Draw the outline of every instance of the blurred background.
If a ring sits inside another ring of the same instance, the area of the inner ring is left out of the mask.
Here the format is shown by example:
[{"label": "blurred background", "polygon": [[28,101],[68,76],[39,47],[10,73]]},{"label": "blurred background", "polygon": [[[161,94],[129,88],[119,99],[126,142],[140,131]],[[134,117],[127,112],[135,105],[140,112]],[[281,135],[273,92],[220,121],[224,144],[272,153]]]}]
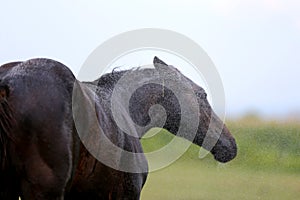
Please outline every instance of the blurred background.
[{"label": "blurred background", "polygon": [[[214,62],[223,82],[226,98],[226,118],[228,126],[237,140],[239,151],[238,157],[233,161],[224,165],[217,163],[209,156],[202,160],[198,159],[199,147],[192,146],[184,156],[172,165],[162,170],[151,173],[143,193],[142,199],[297,199],[300,195],[300,94],[299,90],[300,82],[300,1],[294,0],[214,0],[210,1],[194,0],[181,1],[177,0],[149,1],[144,0],[112,1],[91,0],[87,1],[80,0],[22,1],[11,0],[0,2],[0,65],[10,61],[25,60],[36,57],[46,57],[60,61],[69,67],[76,75],[89,54],[104,41],[120,33],[141,28],[159,28],[173,30],[188,37],[200,45]],[[150,141],[142,140],[146,152],[162,146],[173,138],[167,133],[161,133]],[[153,54],[147,58],[121,63],[120,65],[138,66],[151,63]],[[170,63],[179,68],[185,74],[185,67],[181,68],[174,63]]]},{"label": "blurred background", "polygon": [[267,117],[299,116],[300,108],[300,95],[298,88],[300,82],[299,76],[300,50],[300,3],[295,0],[249,0],[241,1],[237,0],[187,1],[172,0],[157,1],[159,0],[145,1],[132,0],[126,1],[110,1],[92,0],[88,1],[78,0],[54,0],[50,2],[29,0],[25,1],[1,1],[0,23],[1,27],[0,36],[1,51],[0,58],[0,63],[16,60],[24,60],[35,57],[46,57],[58,60],[70,67],[76,74],[87,57],[99,44],[116,35],[130,30],[142,28],[158,28],[169,29],[185,35],[200,45],[208,54],[215,64],[223,81],[226,97],[228,116],[239,116],[249,112],[258,114]]}]

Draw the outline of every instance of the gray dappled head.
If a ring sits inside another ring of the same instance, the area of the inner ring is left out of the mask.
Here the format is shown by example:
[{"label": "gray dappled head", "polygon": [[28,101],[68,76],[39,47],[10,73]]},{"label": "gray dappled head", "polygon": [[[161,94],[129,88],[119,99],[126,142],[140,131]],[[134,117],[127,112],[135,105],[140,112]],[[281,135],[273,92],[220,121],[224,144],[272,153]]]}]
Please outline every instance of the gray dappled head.
[{"label": "gray dappled head", "polygon": [[[196,97],[197,105],[199,109],[194,109],[199,113],[191,113],[198,115],[198,128],[192,142],[210,151],[214,156],[217,161],[222,162],[227,162],[231,160],[236,156],[237,152],[237,148],[235,140],[226,126],[215,113],[209,103],[207,99],[207,95],[204,89],[193,82],[188,78],[181,74],[179,70],[172,66],[167,64],[155,56],[153,62],[155,68],[161,73],[165,76],[171,76],[178,81],[188,83],[194,93],[193,97],[189,97],[187,94],[187,99],[192,101],[192,98]],[[172,127],[165,126],[165,128],[172,132]],[[189,119],[187,126],[195,119]],[[183,93],[186,91],[180,91]],[[186,113],[181,113],[182,115]]]}]

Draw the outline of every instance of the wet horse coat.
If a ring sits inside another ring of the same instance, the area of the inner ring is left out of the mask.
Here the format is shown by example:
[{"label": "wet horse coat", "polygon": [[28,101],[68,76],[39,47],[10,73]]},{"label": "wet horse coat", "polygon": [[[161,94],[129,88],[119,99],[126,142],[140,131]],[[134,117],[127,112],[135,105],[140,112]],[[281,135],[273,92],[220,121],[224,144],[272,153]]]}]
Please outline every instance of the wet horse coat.
[{"label": "wet horse coat", "polygon": [[[82,142],[77,131],[86,129],[93,130],[94,122],[89,124],[78,127],[74,121],[74,112],[82,111],[80,105],[85,109],[91,100],[83,98],[80,104],[74,105],[74,87],[80,86],[77,94],[85,95],[87,89],[94,92],[96,97],[93,101],[98,123],[104,135],[115,145],[129,152],[140,153],[135,159],[140,168],[147,169],[147,164],[139,139],[149,128],[150,119],[148,113],[151,106],[159,103],[166,109],[167,115],[165,123],[162,127],[174,134],[179,130],[180,114],[179,105],[171,90],[159,84],[146,84],[135,91],[130,99],[128,114],[136,124],[147,128],[136,131],[138,136],[127,134],[117,126],[111,107],[111,100],[113,89],[121,78],[128,71],[113,72],[105,75],[93,82],[79,83],[75,78],[70,70],[61,63],[47,59],[34,59],[24,62],[9,63],[0,67],[0,110],[1,114],[0,123],[0,199],[6,199],[17,200],[19,195],[23,199],[139,199],[141,190],[146,180],[147,172],[143,171],[136,173],[123,171],[107,166],[95,158]],[[199,106],[199,126],[196,134],[192,142],[201,146],[211,120],[217,126],[222,126],[222,132],[215,146],[211,150],[217,161],[226,162],[234,158],[236,154],[236,143],[228,130],[213,112],[206,99],[205,90],[193,83],[174,68],[155,58],[153,62],[155,66],[179,76],[181,81],[186,81],[190,83],[196,95]],[[115,155],[107,153],[107,159],[121,165],[128,162],[122,154]],[[139,77],[141,73],[151,75],[154,69],[132,71],[133,76]],[[90,144],[97,147],[97,140],[93,140],[94,135],[88,135]],[[101,154],[110,151],[99,146]],[[90,113],[81,113],[89,120]],[[191,140],[186,132],[186,138]],[[131,167],[137,167],[134,162]]]}]

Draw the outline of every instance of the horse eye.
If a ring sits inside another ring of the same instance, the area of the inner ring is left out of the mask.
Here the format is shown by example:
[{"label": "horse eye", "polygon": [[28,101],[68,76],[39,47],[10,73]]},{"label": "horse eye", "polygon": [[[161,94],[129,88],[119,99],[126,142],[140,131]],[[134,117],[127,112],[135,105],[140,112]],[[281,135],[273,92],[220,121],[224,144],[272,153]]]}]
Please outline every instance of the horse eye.
[{"label": "horse eye", "polygon": [[202,93],[201,97],[202,99],[206,99],[207,98],[207,94],[206,93]]},{"label": "horse eye", "polygon": [[196,92],[196,96],[200,98],[201,99],[206,99],[207,98],[207,94],[204,92],[205,93],[200,92],[202,93]]}]

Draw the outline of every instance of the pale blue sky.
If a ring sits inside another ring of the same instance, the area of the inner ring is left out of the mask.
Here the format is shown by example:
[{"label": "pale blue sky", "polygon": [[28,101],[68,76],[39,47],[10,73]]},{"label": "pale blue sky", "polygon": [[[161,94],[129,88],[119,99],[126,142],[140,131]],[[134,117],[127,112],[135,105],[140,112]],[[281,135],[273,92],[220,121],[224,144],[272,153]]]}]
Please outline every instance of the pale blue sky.
[{"label": "pale blue sky", "polygon": [[248,0],[240,1],[236,0],[204,1],[155,0],[147,1],[140,0],[116,1],[85,0],[19,1],[12,0],[0,2],[0,64],[10,61],[23,60],[35,57],[46,57],[58,60],[70,67],[75,74],[88,56],[98,45],[113,36],[126,31],[142,28],[158,28],[169,29],[185,35],[199,44],[213,60],[223,81],[226,97],[226,110],[229,116],[240,115],[249,111],[256,111],[266,116],[283,116],[293,113],[300,112],[300,95],[299,91],[300,81],[300,1],[294,0]]}]

